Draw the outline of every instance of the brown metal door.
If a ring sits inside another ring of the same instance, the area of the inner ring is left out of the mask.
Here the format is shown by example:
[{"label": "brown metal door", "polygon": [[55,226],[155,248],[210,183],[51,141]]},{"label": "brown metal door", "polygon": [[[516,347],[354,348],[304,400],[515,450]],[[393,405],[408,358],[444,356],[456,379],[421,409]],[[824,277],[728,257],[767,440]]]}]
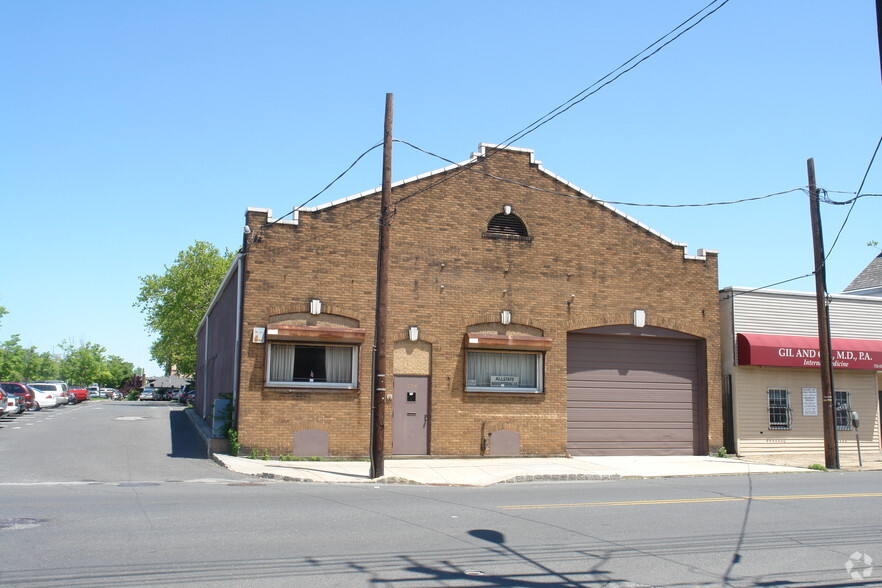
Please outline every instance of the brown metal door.
[{"label": "brown metal door", "polygon": [[572,455],[692,455],[696,450],[696,401],[699,390],[698,349],[696,340],[662,338],[575,334],[568,335],[568,371],[567,406],[568,452]]},{"label": "brown metal door", "polygon": [[392,429],[392,454],[399,455],[426,455],[428,451],[428,406],[429,378],[425,376],[394,376],[394,387]]}]

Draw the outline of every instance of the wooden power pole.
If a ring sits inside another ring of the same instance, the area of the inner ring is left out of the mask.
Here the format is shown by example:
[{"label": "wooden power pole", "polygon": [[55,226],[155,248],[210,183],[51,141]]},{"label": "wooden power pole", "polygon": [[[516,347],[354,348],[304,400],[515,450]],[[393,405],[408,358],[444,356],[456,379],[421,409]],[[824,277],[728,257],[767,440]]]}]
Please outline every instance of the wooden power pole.
[{"label": "wooden power pole", "polygon": [[808,158],[807,163],[811,219],[814,250],[816,297],[820,354],[820,368],[821,376],[825,466],[829,469],[839,469],[839,460],[838,445],[835,422],[835,405],[833,395],[832,353],[829,317],[827,304],[825,256],[821,226],[820,210],[813,158]]},{"label": "wooden power pole", "polygon": [[377,280],[372,401],[371,406],[371,463],[370,478],[374,479],[384,476],[384,434],[386,383],[386,338],[390,229],[389,222],[389,209],[391,201],[391,175],[393,94],[387,92],[385,107],[381,202],[379,220],[379,236],[377,270]]}]

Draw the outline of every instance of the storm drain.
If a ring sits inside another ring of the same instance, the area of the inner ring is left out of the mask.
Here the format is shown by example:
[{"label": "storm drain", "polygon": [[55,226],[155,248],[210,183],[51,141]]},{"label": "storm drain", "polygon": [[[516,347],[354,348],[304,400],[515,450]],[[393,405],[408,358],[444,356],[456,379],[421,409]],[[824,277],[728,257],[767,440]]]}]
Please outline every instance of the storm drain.
[{"label": "storm drain", "polygon": [[116,485],[119,487],[142,487],[159,486],[161,483],[153,482],[124,482]]}]

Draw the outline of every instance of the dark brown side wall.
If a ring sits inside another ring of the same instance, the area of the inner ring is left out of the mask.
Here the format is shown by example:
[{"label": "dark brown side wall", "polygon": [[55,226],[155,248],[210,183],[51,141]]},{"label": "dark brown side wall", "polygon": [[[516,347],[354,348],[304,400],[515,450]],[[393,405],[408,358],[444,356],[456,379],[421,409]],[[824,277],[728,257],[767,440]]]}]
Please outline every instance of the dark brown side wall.
[{"label": "dark brown side wall", "polygon": [[197,397],[195,407],[198,414],[211,426],[214,402],[223,395],[232,395],[234,387],[235,337],[237,328],[236,319],[238,276],[238,269],[234,269],[230,278],[197,334],[198,351],[197,356]]}]

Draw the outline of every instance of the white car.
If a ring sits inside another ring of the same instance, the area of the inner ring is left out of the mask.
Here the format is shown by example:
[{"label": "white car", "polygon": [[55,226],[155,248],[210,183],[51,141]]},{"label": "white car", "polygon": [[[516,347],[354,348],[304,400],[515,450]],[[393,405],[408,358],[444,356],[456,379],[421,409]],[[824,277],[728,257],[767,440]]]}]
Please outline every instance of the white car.
[{"label": "white car", "polygon": [[[56,394],[55,384],[32,384],[29,386],[34,392],[35,396],[34,400],[35,404],[34,411],[39,410],[42,408],[50,408],[58,405]],[[48,391],[45,387],[49,387]]]},{"label": "white car", "polygon": [[69,403],[69,389],[66,383],[59,381],[32,382],[31,385],[32,386],[45,391],[51,392],[56,401],[56,406],[65,405]]},{"label": "white car", "polygon": [[7,394],[6,399],[6,404],[5,411],[7,415],[15,414],[19,414],[24,413],[26,409],[22,399],[19,397],[12,394]]}]

